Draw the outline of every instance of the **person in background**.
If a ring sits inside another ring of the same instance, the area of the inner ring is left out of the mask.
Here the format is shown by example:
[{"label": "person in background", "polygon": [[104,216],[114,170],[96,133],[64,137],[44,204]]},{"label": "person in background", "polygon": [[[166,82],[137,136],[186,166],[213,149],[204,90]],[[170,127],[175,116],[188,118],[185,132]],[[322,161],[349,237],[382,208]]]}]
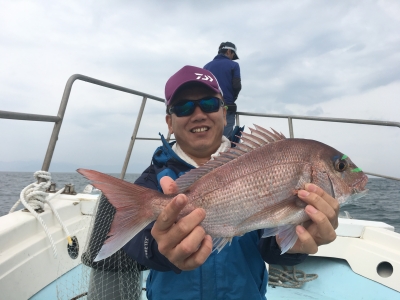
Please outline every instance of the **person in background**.
[{"label": "person in background", "polygon": [[[147,280],[146,291],[148,299],[253,299],[265,300],[268,280],[268,273],[265,266],[265,262],[272,264],[293,265],[300,263],[311,253],[316,253],[319,245],[326,244],[334,240],[336,236],[334,230],[338,225],[339,206],[337,201],[312,184],[307,184],[304,190],[299,190],[298,195],[307,205],[305,210],[312,220],[303,226],[296,226],[298,241],[289,251],[281,255],[279,240],[275,237],[261,238],[263,230],[256,230],[239,237],[234,237],[231,244],[224,247],[220,252],[214,250],[211,236],[207,235],[201,223],[205,217],[205,211],[200,208],[194,210],[188,215],[178,220],[178,215],[188,202],[187,197],[182,194],[177,195],[162,211],[157,219],[140,232],[122,248],[127,255],[140,264],[151,269]],[[176,193],[177,188],[174,181],[185,173],[202,165],[221,152],[231,147],[230,141],[222,134],[226,123],[226,110],[220,87],[214,75],[206,69],[190,66],[185,66],[168,79],[165,87],[166,121],[169,132],[175,136],[176,142],[168,143],[161,135],[162,145],[155,150],[151,164],[134,183],[169,194]]]},{"label": "person in background", "polygon": [[237,99],[240,91],[242,87],[241,84],[240,68],[238,63],[233,60],[238,60],[237,49],[234,43],[228,42],[224,42],[219,45],[218,54],[211,62],[207,63],[204,67],[204,69],[209,70],[217,79],[223,93],[223,97],[225,104],[228,108],[226,117],[227,123],[224,129],[223,135],[232,140],[232,134],[235,123],[235,118],[237,107],[235,102]]}]

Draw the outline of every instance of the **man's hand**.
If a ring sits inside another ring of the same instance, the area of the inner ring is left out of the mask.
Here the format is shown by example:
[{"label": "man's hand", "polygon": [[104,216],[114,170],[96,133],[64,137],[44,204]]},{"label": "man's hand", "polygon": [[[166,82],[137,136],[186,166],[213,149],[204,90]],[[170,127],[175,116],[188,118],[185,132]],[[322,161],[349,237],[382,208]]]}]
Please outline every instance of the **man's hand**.
[{"label": "man's hand", "polygon": [[[308,204],[305,209],[311,220],[304,223],[304,227],[299,224],[296,228],[296,232],[298,236],[298,239],[293,247],[287,253],[298,253],[315,254],[318,250],[318,246],[330,243],[336,239],[336,235],[335,230],[338,226],[339,204],[337,200],[333,198],[320,188],[313,184],[306,184],[305,189],[298,192],[298,196],[300,199]],[[277,235],[277,241],[279,245],[279,238]]]},{"label": "man's hand", "polygon": [[[211,253],[212,249],[212,236],[206,235],[205,230],[199,224],[205,219],[205,211],[199,208],[194,210],[189,214],[177,221],[179,214],[187,203],[187,197],[183,194],[179,194],[163,209],[153,226],[151,233],[157,242],[159,251],[172,263],[181,270],[192,270],[203,264]],[[176,193],[177,189],[175,182],[169,177],[163,177],[160,181],[164,194],[171,194]]]}]

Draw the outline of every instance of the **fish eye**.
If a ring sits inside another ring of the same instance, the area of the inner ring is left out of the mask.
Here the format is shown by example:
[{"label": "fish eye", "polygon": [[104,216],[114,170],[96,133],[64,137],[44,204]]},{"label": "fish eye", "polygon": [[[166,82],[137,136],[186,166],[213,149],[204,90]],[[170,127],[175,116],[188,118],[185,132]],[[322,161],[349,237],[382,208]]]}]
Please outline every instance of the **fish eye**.
[{"label": "fish eye", "polygon": [[346,160],[341,159],[337,159],[334,164],[335,170],[339,172],[342,172],[346,170],[348,166],[348,164]]}]

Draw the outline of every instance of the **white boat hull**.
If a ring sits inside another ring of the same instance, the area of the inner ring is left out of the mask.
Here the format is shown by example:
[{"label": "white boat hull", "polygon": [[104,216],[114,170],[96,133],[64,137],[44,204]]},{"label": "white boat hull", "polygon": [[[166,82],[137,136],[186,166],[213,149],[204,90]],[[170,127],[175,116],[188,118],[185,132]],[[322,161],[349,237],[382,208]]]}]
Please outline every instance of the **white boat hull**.
[{"label": "white boat hull", "polygon": [[[0,218],[0,287],[2,299],[45,299],[49,297],[59,299],[70,299],[87,292],[88,286],[83,277],[80,257],[85,246],[93,211],[97,201],[97,195],[79,194],[74,196],[70,195],[59,195],[52,202],[71,234],[77,238],[79,243],[79,254],[74,260],[68,254],[66,236],[56,218],[48,208],[40,215],[46,223],[56,246],[58,258],[54,258],[50,243],[39,222],[28,212],[18,211]],[[381,299],[400,299],[400,234],[393,231],[393,227],[384,223],[339,218],[338,237],[333,243],[319,247],[318,253],[296,267],[308,273],[317,273],[320,278],[305,284],[299,289],[291,289],[268,286],[268,299],[354,299],[357,295],[365,299],[379,299],[374,297],[383,296]],[[141,299],[146,299],[144,292]]]},{"label": "white boat hull", "polygon": [[2,299],[28,299],[61,276],[81,263],[80,257],[85,245],[92,216],[89,214],[91,206],[93,209],[98,196],[85,194],[73,195],[58,195],[52,202],[71,235],[77,238],[79,245],[79,254],[74,260],[69,256],[67,247],[68,243],[64,232],[51,210],[46,205],[45,212],[39,214],[47,225],[55,244],[58,257],[54,257],[50,243],[42,227],[35,217],[28,212],[18,211],[0,218],[0,287]]}]

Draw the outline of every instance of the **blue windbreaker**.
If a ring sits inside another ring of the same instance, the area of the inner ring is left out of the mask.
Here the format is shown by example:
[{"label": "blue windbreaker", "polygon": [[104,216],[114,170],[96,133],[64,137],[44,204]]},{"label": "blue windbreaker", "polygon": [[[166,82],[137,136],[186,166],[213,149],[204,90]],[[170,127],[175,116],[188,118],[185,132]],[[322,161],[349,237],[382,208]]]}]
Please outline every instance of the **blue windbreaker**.
[{"label": "blue windbreaker", "polygon": [[[147,282],[146,290],[148,299],[194,299],[198,300],[221,299],[265,299],[268,277],[264,262],[287,265],[294,265],[303,261],[307,255],[301,254],[280,254],[280,250],[274,237],[261,239],[262,230],[250,232],[240,237],[235,237],[231,245],[227,245],[218,253],[214,251],[203,265],[192,271],[181,271],[159,252],[157,243],[150,233],[153,222],[123,247],[124,251],[132,258],[141,264],[151,269]],[[162,136],[163,145],[156,149],[152,161],[152,165],[144,171],[135,183],[152,189],[161,191],[159,180],[164,176],[169,176],[175,179],[194,167],[179,158],[171,148],[173,143],[168,144]]]},{"label": "blue windbreaker", "polygon": [[213,60],[205,65],[203,69],[209,70],[216,77],[221,88],[223,93],[223,97],[226,104],[234,104],[235,100],[234,92],[232,82],[233,78],[240,78],[240,68],[238,63],[229,59],[228,57],[223,54],[218,54]]}]

